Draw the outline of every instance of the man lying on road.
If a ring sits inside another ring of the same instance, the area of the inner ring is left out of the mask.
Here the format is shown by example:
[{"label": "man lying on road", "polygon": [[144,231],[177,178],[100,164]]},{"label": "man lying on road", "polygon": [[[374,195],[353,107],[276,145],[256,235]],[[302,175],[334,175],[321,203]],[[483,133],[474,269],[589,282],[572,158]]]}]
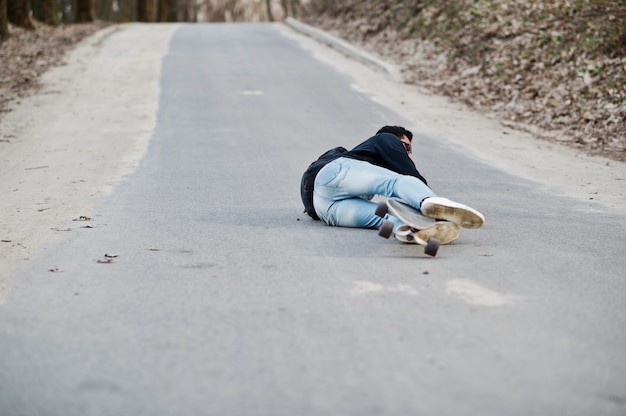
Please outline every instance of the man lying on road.
[{"label": "man lying on road", "polygon": [[[376,195],[399,198],[420,211],[424,216],[441,220],[431,229],[419,231],[426,237],[436,237],[445,245],[458,237],[459,233],[458,227],[471,228],[479,228],[484,224],[485,218],[480,212],[468,206],[437,196],[428,185],[426,179],[419,173],[412,160],[412,132],[400,126],[384,126],[373,136],[349,151],[342,147],[331,149],[310,165],[303,175],[301,183],[301,195],[307,214],[313,218],[332,226],[378,228],[384,219],[376,215],[377,204],[371,201],[371,196]],[[395,223],[396,228],[403,225],[399,219],[387,214],[385,218]]]}]

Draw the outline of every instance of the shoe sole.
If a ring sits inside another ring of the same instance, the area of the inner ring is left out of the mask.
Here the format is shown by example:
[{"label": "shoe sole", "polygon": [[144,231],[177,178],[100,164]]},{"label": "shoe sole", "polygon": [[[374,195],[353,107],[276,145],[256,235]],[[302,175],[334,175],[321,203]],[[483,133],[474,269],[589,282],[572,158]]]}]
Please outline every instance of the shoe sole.
[{"label": "shoe sole", "polygon": [[427,241],[432,237],[433,237],[439,240],[440,244],[447,244],[457,239],[460,235],[460,231],[457,225],[451,222],[443,221],[439,221],[432,226],[422,230],[420,230],[417,234],[420,239]]},{"label": "shoe sole", "polygon": [[421,210],[422,214],[428,217],[452,222],[464,228],[478,228],[484,225],[485,220],[483,215],[469,207],[450,201],[443,202],[431,201],[427,199],[422,203]]},{"label": "shoe sole", "polygon": [[434,237],[439,240],[440,244],[447,244],[457,239],[460,235],[460,231],[457,225],[451,222],[443,221],[439,221],[431,226],[416,232],[411,232],[408,228],[404,230],[398,231],[394,234],[397,239],[405,243],[413,243],[420,244],[415,238],[414,233],[423,243],[421,244],[427,243],[429,239]]}]

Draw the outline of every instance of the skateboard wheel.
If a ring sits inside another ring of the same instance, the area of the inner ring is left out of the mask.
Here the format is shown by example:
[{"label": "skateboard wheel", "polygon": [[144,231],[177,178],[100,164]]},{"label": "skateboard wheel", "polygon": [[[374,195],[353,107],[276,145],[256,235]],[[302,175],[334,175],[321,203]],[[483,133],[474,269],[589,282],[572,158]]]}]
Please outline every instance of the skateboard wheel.
[{"label": "skateboard wheel", "polygon": [[382,218],[383,217],[388,213],[388,206],[386,202],[387,201],[382,201],[380,202],[379,202],[376,209],[375,214],[376,215]]},{"label": "skateboard wheel", "polygon": [[428,255],[433,257],[437,254],[440,244],[439,240],[433,237],[430,237],[428,241],[426,246],[424,250],[424,253]]},{"label": "skateboard wheel", "polygon": [[393,222],[386,220],[385,219],[379,228],[379,233],[378,231],[379,236],[386,238],[388,238],[393,234],[394,224]]}]

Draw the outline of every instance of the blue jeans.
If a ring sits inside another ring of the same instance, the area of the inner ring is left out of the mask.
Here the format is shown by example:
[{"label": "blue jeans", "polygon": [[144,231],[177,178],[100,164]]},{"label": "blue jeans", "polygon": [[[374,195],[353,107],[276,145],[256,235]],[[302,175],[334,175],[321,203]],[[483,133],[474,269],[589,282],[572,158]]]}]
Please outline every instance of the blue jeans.
[{"label": "blue jeans", "polygon": [[[321,169],[315,180],[313,199],[315,210],[320,219],[328,225],[350,227],[372,228],[380,226],[383,219],[375,215],[377,204],[362,198],[371,195],[377,195],[400,198],[419,210],[421,201],[427,197],[436,196],[430,188],[420,180],[412,176],[402,175],[381,167],[363,161],[342,157],[329,163]],[[386,218],[394,222],[396,226],[402,223],[394,217],[387,215]]]}]

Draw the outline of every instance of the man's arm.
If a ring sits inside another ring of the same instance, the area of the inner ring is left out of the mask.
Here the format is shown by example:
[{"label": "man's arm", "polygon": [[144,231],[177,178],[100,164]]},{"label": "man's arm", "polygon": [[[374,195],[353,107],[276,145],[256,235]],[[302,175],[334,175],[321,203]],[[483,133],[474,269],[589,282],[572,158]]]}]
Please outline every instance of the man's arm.
[{"label": "man's arm", "polygon": [[381,134],[374,136],[376,146],[384,167],[385,167],[397,173],[416,177],[426,184],[427,184],[427,180],[423,177],[417,169],[412,159],[410,158],[402,144],[401,140],[394,135],[389,133],[381,133]]}]

